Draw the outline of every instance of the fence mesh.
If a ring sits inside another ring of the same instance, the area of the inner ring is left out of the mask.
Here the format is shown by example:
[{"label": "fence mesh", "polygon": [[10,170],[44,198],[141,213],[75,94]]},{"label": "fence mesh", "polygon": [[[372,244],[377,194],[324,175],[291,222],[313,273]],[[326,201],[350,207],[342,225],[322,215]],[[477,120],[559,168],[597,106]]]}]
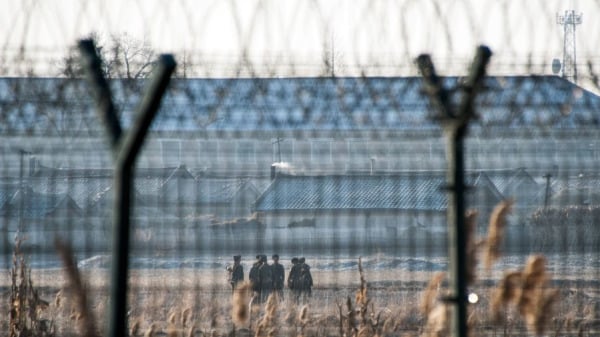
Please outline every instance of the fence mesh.
[{"label": "fence mesh", "polygon": [[[2,299],[11,309],[0,321],[0,330],[13,337],[26,330],[36,336],[87,335],[84,326],[106,335],[109,313],[115,205],[115,159],[76,45],[80,39],[93,38],[124,134],[136,124],[136,113],[159,54],[172,52],[178,65],[135,164],[132,198],[127,327],[129,335],[260,335],[349,336],[444,335],[449,334],[447,281],[438,273],[448,271],[447,186],[448,146],[439,112],[428,95],[414,59],[422,53],[430,54],[452,107],[460,106],[463,85],[477,45],[488,45],[493,53],[464,143],[469,277],[469,326],[472,335],[600,334],[600,236],[598,222],[600,87],[598,81],[600,28],[593,15],[600,12],[598,1],[407,1],[127,1],[0,1],[0,138],[0,207],[2,235]],[[234,256],[240,256],[244,280],[256,276],[254,287],[241,284],[232,292],[231,277],[239,272]],[[283,279],[276,278],[275,254],[283,268]],[[279,294],[279,301],[266,299],[269,293]],[[313,286],[305,288],[309,272]]]}]

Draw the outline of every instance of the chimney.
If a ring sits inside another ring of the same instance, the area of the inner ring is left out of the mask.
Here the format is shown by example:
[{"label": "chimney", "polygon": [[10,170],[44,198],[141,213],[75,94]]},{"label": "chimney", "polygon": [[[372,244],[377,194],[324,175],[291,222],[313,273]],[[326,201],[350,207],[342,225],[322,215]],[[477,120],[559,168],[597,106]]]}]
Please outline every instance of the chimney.
[{"label": "chimney", "polygon": [[271,167],[270,176],[271,180],[274,180],[276,176],[276,171],[277,167],[276,169],[276,164],[272,164]]},{"label": "chimney", "polygon": [[35,157],[31,156],[29,159],[29,176],[33,176],[35,173],[37,169],[37,160]]},{"label": "chimney", "polygon": [[371,165],[370,166],[370,175],[373,175],[374,171],[375,160],[377,160],[373,157],[371,157],[370,160]]}]

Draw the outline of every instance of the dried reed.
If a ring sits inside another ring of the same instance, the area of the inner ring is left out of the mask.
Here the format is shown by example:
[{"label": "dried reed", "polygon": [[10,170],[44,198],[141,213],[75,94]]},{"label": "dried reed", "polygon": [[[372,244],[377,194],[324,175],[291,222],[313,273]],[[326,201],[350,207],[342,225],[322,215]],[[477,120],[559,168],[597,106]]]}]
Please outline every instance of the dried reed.
[{"label": "dried reed", "polygon": [[427,320],[425,325],[423,329],[422,337],[440,337],[449,335],[449,316],[450,312],[447,304],[440,302],[438,302],[436,306],[432,308],[427,316]]},{"label": "dried reed", "polygon": [[492,265],[500,256],[500,251],[504,236],[504,229],[506,225],[506,219],[508,215],[511,212],[514,201],[510,198],[499,203],[494,209],[490,217],[490,220],[486,244],[485,264],[488,269],[490,269]]},{"label": "dried reed", "polygon": [[368,291],[366,279],[364,274],[364,270],[362,266],[362,261],[360,257],[359,257],[358,261],[358,265],[360,281],[360,287],[356,293],[356,302],[357,306],[366,306],[369,300],[368,299],[367,291]]},{"label": "dried reed", "polygon": [[[361,258],[359,258],[358,263],[359,274],[360,282],[360,287],[356,293],[356,306],[358,311],[360,315],[360,320],[361,326],[359,330],[359,336],[360,334],[360,329],[364,329],[368,324],[368,307],[370,300],[368,297],[368,288],[363,267]],[[363,330],[363,334],[365,333]]]},{"label": "dried reed", "polygon": [[60,240],[56,238],[55,243],[57,251],[63,262],[69,289],[71,294],[74,294],[77,312],[77,319],[82,336],[87,337],[95,337],[99,336],[96,329],[95,321],[89,309],[87,296],[79,271],[75,262],[73,259],[73,255],[70,246],[64,243]]},{"label": "dried reed", "polygon": [[145,331],[144,336],[145,337],[154,337],[156,330],[156,325],[155,323],[151,323],[148,329]]},{"label": "dried reed", "polygon": [[558,292],[553,289],[547,289],[549,277],[547,274],[545,265],[546,261],[545,257],[540,255],[534,255],[529,258],[523,270],[509,273],[506,274],[497,288],[493,291],[491,305],[491,312],[496,322],[500,322],[504,316],[505,310],[509,304],[513,304],[520,314],[524,319],[529,331],[537,335],[542,335],[550,322],[553,311],[553,305],[556,301],[558,297]]},{"label": "dried reed", "polygon": [[298,321],[303,324],[306,324],[304,323],[308,322],[308,305],[303,305],[300,311],[300,313],[298,317]]},{"label": "dried reed", "polygon": [[180,337],[180,334],[178,329],[177,328],[173,323],[169,322],[169,323],[167,326],[167,328],[166,333],[167,337]]},{"label": "dried reed", "polygon": [[12,337],[29,336],[54,336],[54,321],[45,319],[40,316],[41,312],[45,310],[49,307],[49,303],[41,299],[38,294],[38,291],[34,288],[31,276],[31,270],[27,265],[25,257],[20,248],[22,241],[21,236],[16,236],[12,259],[13,263],[12,268],[9,273],[11,282],[8,314],[9,318],[8,327],[8,336]]},{"label": "dried reed", "polygon": [[432,278],[428,284],[421,298],[420,311],[425,317],[429,316],[436,303],[438,294],[440,290],[441,285],[447,274],[443,272],[437,272]]},{"label": "dried reed", "polygon": [[184,327],[185,328],[187,324],[191,319],[192,308],[188,307],[184,309],[183,308],[181,315],[181,319],[182,327]]},{"label": "dried reed", "polygon": [[518,308],[520,312],[524,317],[529,330],[539,336],[543,333],[549,322],[553,311],[553,305],[558,296],[558,292],[554,289],[547,289],[548,281],[549,277],[546,271],[546,258],[541,255],[534,255],[529,258],[523,272],[523,284],[520,298],[518,304]]},{"label": "dried reed", "polygon": [[249,281],[239,284],[234,291],[232,299],[232,317],[233,321],[237,326],[241,326],[245,324],[248,320],[250,311],[249,304],[249,298],[251,291],[251,285]]},{"label": "dried reed", "polygon": [[491,312],[494,322],[498,323],[502,322],[505,315],[506,306],[511,303],[517,303],[521,295],[522,273],[523,272],[518,271],[514,272],[510,272],[505,274],[498,286],[492,292],[490,306]]},{"label": "dried reed", "polygon": [[265,312],[262,319],[258,325],[256,330],[255,337],[259,337],[264,335],[266,333],[267,337],[276,334],[277,326],[275,321],[277,313],[278,305],[277,294],[270,294],[267,300],[265,308]]},{"label": "dried reed", "polygon": [[300,311],[300,313],[298,317],[298,321],[300,324],[300,329],[299,333],[302,337],[305,333],[305,329],[309,322],[308,315],[308,305],[303,305]]},{"label": "dried reed", "polygon": [[478,212],[475,210],[471,210],[466,213],[465,221],[466,247],[467,259],[466,268],[466,279],[469,284],[475,283],[476,277],[476,268],[478,264],[478,259],[477,257],[480,244],[477,241],[476,236],[477,222]]},{"label": "dried reed", "polygon": [[139,319],[135,321],[134,321],[130,329],[130,336],[137,336],[139,333],[139,331],[141,323]]}]

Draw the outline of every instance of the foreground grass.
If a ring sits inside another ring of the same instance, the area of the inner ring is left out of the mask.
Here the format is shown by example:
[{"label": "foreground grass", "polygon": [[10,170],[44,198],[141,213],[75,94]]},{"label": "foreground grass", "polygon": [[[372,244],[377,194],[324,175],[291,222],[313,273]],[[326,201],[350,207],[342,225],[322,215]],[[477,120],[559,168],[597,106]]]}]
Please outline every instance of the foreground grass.
[{"label": "foreground grass", "polygon": [[[239,335],[255,335],[257,327],[265,316],[266,305],[252,307],[246,321],[234,322],[232,294],[219,273],[208,274],[204,271],[188,269],[184,270],[135,270],[131,272],[128,321],[132,335],[206,336],[230,336],[234,331]],[[362,286],[359,271],[336,272],[314,271],[316,286],[311,299],[304,305],[296,305],[287,297],[279,303],[271,322],[278,327],[274,335],[299,336],[334,336],[347,335],[348,317],[355,311],[354,321],[357,329],[361,320],[356,297]],[[368,335],[395,336],[410,336],[425,335],[428,317],[420,311],[424,292],[435,273],[398,271],[364,271],[368,299],[366,315],[380,331],[368,331]],[[571,275],[555,276],[553,283],[559,290],[560,300],[556,302],[552,316],[548,319],[546,330],[552,335],[599,335],[600,323],[600,284],[589,273],[590,278],[574,282]],[[67,277],[59,270],[32,270],[31,275],[40,297],[49,301],[49,307],[39,311],[39,319],[53,320],[57,336],[81,335],[78,327],[82,319],[77,304],[76,296],[65,287]],[[490,311],[490,297],[498,282],[494,279],[481,279],[469,289],[479,295],[478,303],[470,305],[469,321],[479,336],[515,336],[527,334],[526,323],[516,310],[508,310],[502,324],[497,323]],[[101,331],[104,327],[108,300],[107,270],[93,269],[83,272],[91,314]],[[8,285],[3,279],[1,302],[8,303]],[[8,322],[4,318],[0,324],[0,331],[8,331]],[[304,317],[300,318],[303,307],[306,307]]]}]

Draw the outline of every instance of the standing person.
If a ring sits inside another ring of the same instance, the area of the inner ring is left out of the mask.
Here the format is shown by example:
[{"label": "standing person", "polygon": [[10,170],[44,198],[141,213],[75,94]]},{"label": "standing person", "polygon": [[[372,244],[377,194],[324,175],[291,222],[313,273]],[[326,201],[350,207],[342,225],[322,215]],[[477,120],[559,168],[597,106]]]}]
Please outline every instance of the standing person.
[{"label": "standing person", "polygon": [[243,267],[241,264],[241,255],[234,255],[233,258],[234,262],[233,266],[227,266],[227,270],[229,274],[228,280],[232,288],[232,292],[236,288],[238,284],[244,280],[244,276]]},{"label": "standing person", "polygon": [[266,255],[262,255],[260,258],[259,274],[260,282],[259,280],[260,286],[260,303],[265,302],[270,294],[273,286],[273,283],[271,267],[268,263]]},{"label": "standing person", "polygon": [[271,265],[273,285],[273,290],[278,296],[280,301],[283,301],[284,297],[283,292],[285,273],[283,265],[279,264],[279,257],[276,253],[272,257],[273,262]]},{"label": "standing person", "polygon": [[260,302],[260,291],[261,287],[260,280],[260,273],[259,269],[261,265],[261,255],[257,255],[256,260],[252,266],[249,273],[249,279],[251,283],[251,288],[256,301],[253,301],[253,303],[258,303],[259,300]]},{"label": "standing person", "polygon": [[299,281],[301,292],[303,296],[304,301],[305,301],[312,296],[312,291],[313,281],[309,265],[305,263],[305,258],[301,257],[298,262],[300,271]]},{"label": "standing person", "polygon": [[291,258],[292,266],[288,275],[288,288],[291,290],[292,296],[296,304],[298,305],[301,292],[300,281],[300,266],[299,261],[297,257]]}]

